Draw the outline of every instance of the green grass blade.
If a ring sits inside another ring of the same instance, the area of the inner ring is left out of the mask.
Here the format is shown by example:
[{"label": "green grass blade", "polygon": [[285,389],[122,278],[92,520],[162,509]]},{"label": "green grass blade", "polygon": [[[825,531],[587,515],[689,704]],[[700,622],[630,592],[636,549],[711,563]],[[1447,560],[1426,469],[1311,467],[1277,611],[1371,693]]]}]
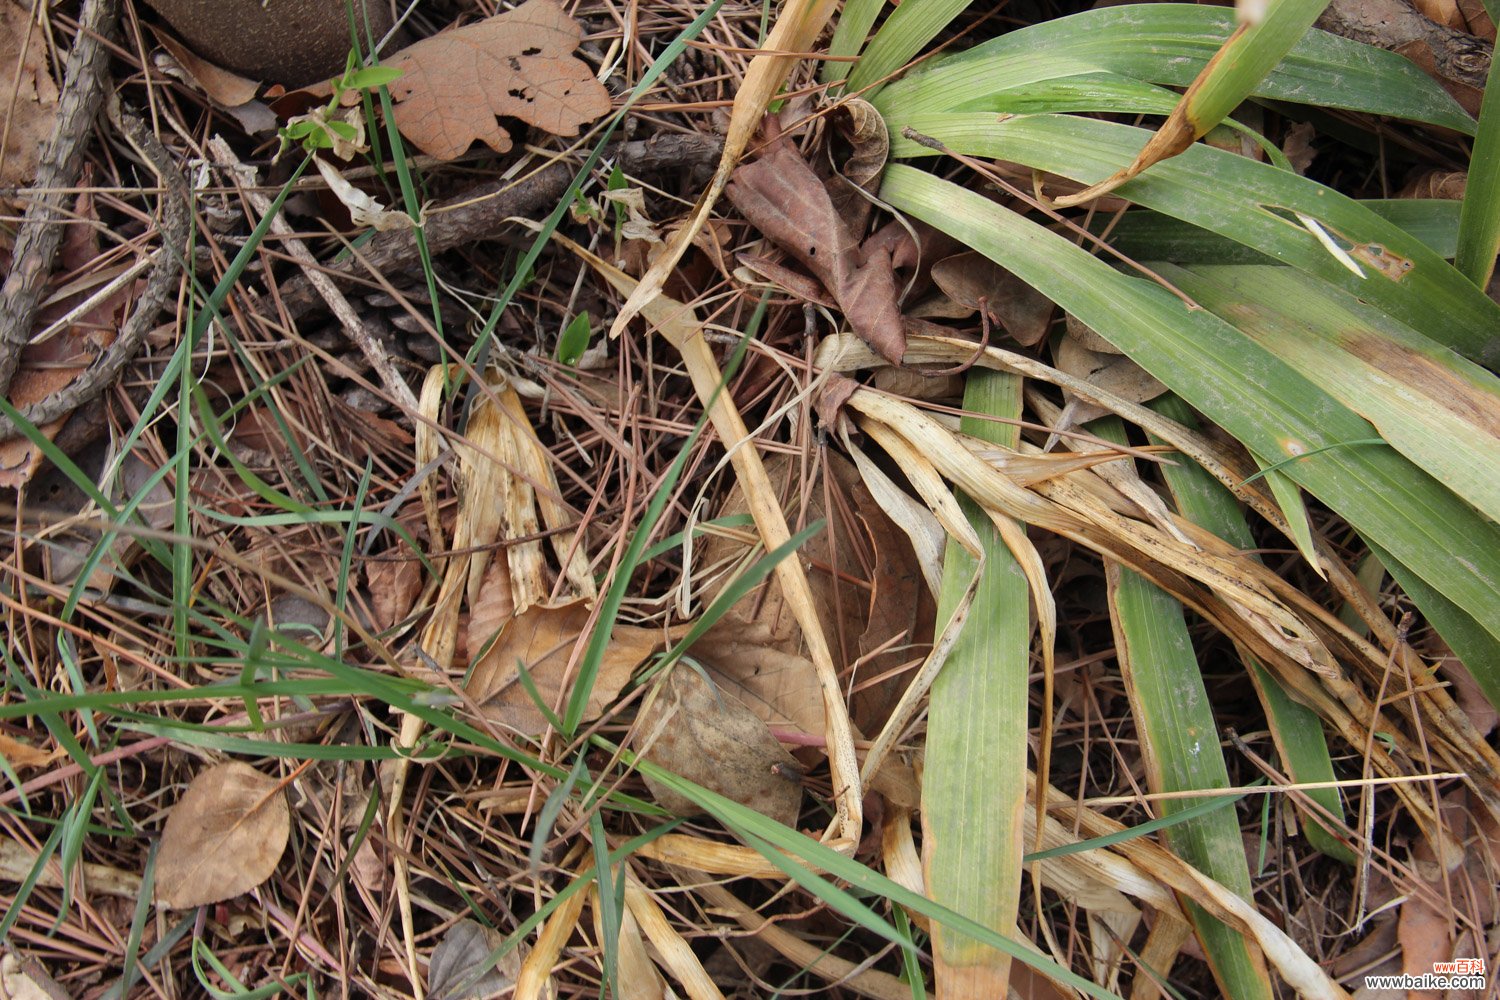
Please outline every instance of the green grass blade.
[{"label": "green grass blade", "polygon": [[[1354,295],[1434,340],[1486,365],[1500,363],[1500,307],[1420,240],[1348,198],[1324,186],[1267,164],[1200,144],[1152,168],[1116,191],[1117,195],[1230,238]],[[886,121],[892,132],[891,156],[934,155],[934,150],[899,136],[905,124],[961,153],[1014,161],[1088,184],[1098,183],[1129,164],[1146,139],[1143,129],[1069,116],[1035,115],[1000,122],[985,114],[915,115],[886,111]],[[1355,276],[1296,215],[1314,218],[1359,264],[1365,276]]]},{"label": "green grass blade", "polygon": [[[1292,700],[1257,660],[1240,650],[1266,711],[1269,727],[1286,769],[1297,783],[1331,782],[1336,778],[1324,728],[1318,716],[1309,708]],[[1180,514],[1243,551],[1253,550],[1256,545],[1238,501],[1218,480],[1196,463],[1179,455],[1174,463],[1160,468]],[[1314,817],[1306,817],[1304,827],[1310,843],[1324,854],[1352,863],[1354,854]],[[1151,403],[1153,409],[1185,426],[1194,427],[1198,424],[1189,407],[1170,393]],[[1306,791],[1306,795],[1336,818],[1344,815],[1337,788],[1323,788]]]},{"label": "green grass blade", "polygon": [[[1004,35],[917,70],[881,91],[874,103],[884,115],[966,110],[992,110],[988,102],[996,95],[1050,79],[1105,72],[1165,86],[1187,87],[1234,30],[1234,12],[1208,6],[1162,3],[1103,8],[1039,23]],[[1412,63],[1394,54],[1314,30],[1302,36],[1272,73],[1251,91],[1254,96],[1303,104],[1390,115],[1433,124],[1472,134],[1476,124],[1457,102]]]},{"label": "green grass blade", "polygon": [[[1370,425],[1260,346],[1206,310],[1188,310],[1182,301],[1156,284],[1118,272],[1068,240],[970,191],[898,163],[887,168],[881,196],[896,208],[933,225],[979,251],[1028,282],[1121,349],[1179,395],[1259,455],[1275,460],[1333,444],[1372,437]],[[1394,450],[1381,447],[1336,448],[1284,468],[1299,485],[1340,513],[1358,530],[1390,547],[1393,554],[1493,633],[1500,634],[1500,528]],[[1462,563],[1450,557],[1455,552],[1467,553]]]},{"label": "green grass blade", "polygon": [[1495,84],[1500,77],[1492,60],[1468,173],[1467,185],[1461,211],[1456,267],[1480,289],[1486,288],[1494,271],[1497,253],[1500,249],[1500,87]]},{"label": "green grass blade", "polygon": [[623,871],[617,882],[615,872],[609,863],[609,844],[600,813],[596,808],[589,815],[590,838],[595,860],[596,896],[602,929],[603,973],[604,982],[617,996],[622,994],[618,977],[619,939],[623,918],[622,911],[624,882]]},{"label": "green grass blade", "polygon": [[[966,593],[977,569],[981,574],[968,618],[930,692],[922,807],[928,891],[934,901],[1004,935],[1014,934],[1023,872],[1031,622],[1029,588],[1020,566],[982,509],[962,496],[960,501],[982,544],[983,570],[955,539],[948,539],[936,621],[947,622]],[[940,994],[1000,995],[1009,976],[1009,959],[958,930],[937,923],[931,930]],[[963,405],[967,411],[1014,419],[1020,417],[1020,379],[1012,375],[973,369],[968,373]],[[1012,448],[1016,445],[1017,427],[966,415],[962,431]]]},{"label": "green grass blade", "polygon": [[890,15],[879,31],[865,48],[858,63],[848,77],[848,86],[854,90],[860,90],[898,71],[961,12],[968,6],[970,0],[905,0]]},{"label": "green grass blade", "polygon": [[886,4],[886,0],[848,0],[840,13],[829,47],[829,55],[839,59],[825,62],[820,72],[820,81],[831,84],[847,79],[852,69],[852,64],[842,59],[856,56],[864,46],[872,26]]}]

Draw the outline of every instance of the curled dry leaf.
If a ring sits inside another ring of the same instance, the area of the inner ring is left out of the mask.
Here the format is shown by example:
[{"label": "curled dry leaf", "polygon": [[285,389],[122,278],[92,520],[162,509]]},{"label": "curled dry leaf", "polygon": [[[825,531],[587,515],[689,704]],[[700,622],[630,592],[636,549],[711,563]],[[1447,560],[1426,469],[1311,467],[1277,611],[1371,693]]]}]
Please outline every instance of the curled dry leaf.
[{"label": "curled dry leaf", "polygon": [[860,234],[865,229],[873,204],[868,195],[875,192],[887,161],[889,152],[889,133],[883,118],[870,102],[851,97],[835,106],[833,117],[837,132],[849,143],[851,154],[840,167],[837,175],[829,181],[828,189],[836,209],[851,232]]},{"label": "curled dry leaf", "polygon": [[1026,347],[1034,346],[1046,335],[1054,309],[1053,303],[1019,278],[982,255],[971,251],[944,258],[932,266],[932,279],[948,298],[965,310],[965,316],[983,307],[990,322],[998,324],[1011,338]]},{"label": "curled dry leaf", "polygon": [[61,751],[48,752],[16,739],[0,731],[0,756],[9,766],[18,770],[44,767],[57,757]]},{"label": "curled dry leaf", "polygon": [[[555,712],[568,698],[573,677],[566,671],[574,648],[590,622],[590,607],[583,600],[561,605],[535,605],[503,622],[496,638],[493,630],[478,635],[472,629],[468,639],[470,656],[475,655],[494,639],[473,670],[467,690],[489,718],[524,735],[539,735],[546,729],[546,720],[521,682],[516,662],[524,664],[544,703]],[[616,626],[590,694],[584,718],[595,718],[616,698],[637,665],[662,645],[669,635],[659,630],[627,626]]]},{"label": "curled dry leaf", "polygon": [[1460,200],[1464,197],[1467,186],[1467,171],[1428,170],[1420,174],[1407,183],[1398,194],[1398,198]]},{"label": "curled dry leaf", "polygon": [[29,4],[24,6],[9,0],[0,0],[0,96],[0,132],[4,137],[4,145],[0,149],[0,187],[24,186],[33,179],[42,147],[52,133],[58,109],[59,91],[46,66],[46,33],[32,22],[28,14]]},{"label": "curled dry leaf", "polygon": [[[499,995],[511,987],[519,974],[524,954],[524,947],[513,948],[491,966],[489,956],[501,946],[506,936],[467,917],[450,927],[432,953],[428,973],[428,987],[432,1000],[475,1000]],[[478,972],[481,966],[489,966],[483,973]]]},{"label": "curled dry leaf", "polygon": [[496,119],[513,116],[558,136],[576,136],[580,126],[605,114],[610,108],[609,94],[584,63],[571,55],[581,39],[580,26],[553,0],[530,0],[518,8],[424,40],[397,53],[387,64],[404,72],[389,88],[394,104],[394,119],[401,132],[424,152],[441,159],[454,159],[479,139],[501,154],[512,148],[511,136]]},{"label": "curled dry leaf", "polygon": [[[1167,388],[1124,354],[1091,351],[1071,329],[1057,347],[1055,361],[1057,368],[1067,374],[1086,381],[1134,403],[1146,402],[1164,393]],[[1104,415],[1110,411],[1098,405],[1086,402],[1065,391],[1068,401],[1066,424],[1077,425]]]},{"label": "curled dry leaf", "polygon": [[353,186],[336,167],[321,158],[315,158],[315,164],[333,194],[346,208],[355,226],[368,226],[380,232],[412,229],[419,223],[403,210],[386,208],[371,195]]},{"label": "curled dry leaf", "polygon": [[[637,720],[637,739],[646,759],[680,776],[727,797],[790,827],[796,825],[801,803],[800,766],[779,743],[762,720],[729,692],[716,689],[695,670],[681,665],[671,672]],[[692,815],[700,810],[691,800],[647,777],[646,782],[659,804],[678,815]]]},{"label": "curled dry leaf", "polygon": [[239,895],[263,883],[274,871],[287,843],[290,829],[289,808],[278,781],[241,762],[228,762],[199,773],[169,814],[162,838],[156,879],[156,900],[163,907],[179,909],[219,902]]},{"label": "curled dry leaf", "polygon": [[737,209],[766,236],[808,268],[837,301],[854,331],[888,360],[899,365],[905,349],[905,334],[902,326],[890,247],[872,242],[862,248],[821,181],[793,146],[784,141],[776,143],[757,161],[737,167],[725,192]]},{"label": "curled dry leaf", "polygon": [[234,108],[252,101],[259,90],[259,83],[216,65],[202,58],[175,38],[163,32],[158,32],[157,37],[163,47],[181,69],[190,83],[194,84],[206,94],[213,102],[226,108]]}]

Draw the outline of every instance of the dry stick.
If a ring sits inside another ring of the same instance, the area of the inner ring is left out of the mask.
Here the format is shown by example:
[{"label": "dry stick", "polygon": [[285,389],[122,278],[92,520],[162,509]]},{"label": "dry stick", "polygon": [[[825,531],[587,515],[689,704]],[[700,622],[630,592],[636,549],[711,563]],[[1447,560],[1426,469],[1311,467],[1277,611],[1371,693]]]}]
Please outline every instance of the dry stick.
[{"label": "dry stick", "polygon": [[[145,288],[128,320],[105,351],[65,387],[44,399],[20,410],[20,416],[35,426],[45,425],[97,399],[134,357],[160,314],[172,297],[187,249],[191,223],[191,191],[164,146],[139,118],[124,110],[112,94],[106,107],[110,119],[160,180],[163,191],[160,202],[161,245],[152,256]],[[20,433],[10,418],[0,415],[0,441]]]},{"label": "dry stick", "polygon": [[[415,416],[418,410],[417,399],[395,366],[383,345],[325,273],[305,243],[292,237],[293,229],[278,212],[271,222],[271,231],[284,238],[285,251],[302,267],[309,281],[331,308],[349,338],[355,343],[390,392],[392,400],[408,415]],[[237,174],[247,172],[253,175],[253,168],[247,168],[221,136],[216,135],[208,142],[209,151],[218,164]],[[242,194],[262,217],[270,212],[272,202],[265,195],[248,187],[243,187]]]},{"label": "dry stick", "polygon": [[[576,173],[573,164],[559,160],[518,181],[499,180],[478,186],[428,208],[423,232],[430,255],[480,240],[494,238],[507,218],[529,215],[553,207]],[[616,146],[617,161],[624,173],[647,172],[710,164],[719,154],[723,141],[715,136],[667,133]],[[415,235],[407,229],[378,233],[360,250],[359,259],[344,260],[325,267],[325,273],[336,281],[347,282],[362,271],[381,272],[407,267],[419,257]],[[294,320],[317,306],[318,294],[309,278],[298,276],[284,283],[279,293],[281,309]]]},{"label": "dry stick", "polygon": [[86,139],[99,110],[104,90],[105,40],[113,33],[118,11],[118,0],[88,0],[84,7],[74,45],[68,57],[56,131],[44,148],[29,197],[29,203],[13,249],[11,270],[0,289],[0,395],[6,394],[19,364],[21,351],[28,343],[34,318],[63,234],[62,207],[79,172]]}]

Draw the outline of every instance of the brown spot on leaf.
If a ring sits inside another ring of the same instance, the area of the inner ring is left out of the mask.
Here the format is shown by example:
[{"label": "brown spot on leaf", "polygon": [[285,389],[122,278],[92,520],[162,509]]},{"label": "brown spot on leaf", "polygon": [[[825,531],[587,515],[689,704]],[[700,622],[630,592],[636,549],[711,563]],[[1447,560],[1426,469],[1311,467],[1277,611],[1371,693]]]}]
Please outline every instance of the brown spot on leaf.
[{"label": "brown spot on leaf", "polygon": [[1407,348],[1369,330],[1354,327],[1338,334],[1339,344],[1351,354],[1374,367],[1406,390],[1422,395],[1487,435],[1500,439],[1500,411],[1492,394],[1481,390],[1437,360]]}]

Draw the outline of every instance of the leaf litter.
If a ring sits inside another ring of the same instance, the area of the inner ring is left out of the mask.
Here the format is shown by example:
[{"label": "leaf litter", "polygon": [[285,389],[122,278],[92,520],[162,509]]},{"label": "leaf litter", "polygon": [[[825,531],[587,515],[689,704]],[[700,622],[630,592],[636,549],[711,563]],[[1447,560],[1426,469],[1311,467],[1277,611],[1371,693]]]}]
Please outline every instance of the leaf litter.
[{"label": "leaf litter", "polygon": [[[262,362],[278,382],[238,412],[223,455],[211,448],[192,453],[189,516],[193,533],[223,547],[194,551],[193,657],[176,658],[168,630],[142,623],[171,612],[158,604],[132,619],[121,609],[137,609],[169,581],[133,541],[131,557],[105,561],[109,572],[92,574],[84,606],[108,628],[76,633],[77,649],[50,641],[15,647],[27,671],[57,688],[66,681],[47,655],[55,646],[102,691],[153,690],[251,676],[271,691],[284,680],[322,679],[321,668],[260,662],[224,664],[200,654],[244,626],[218,609],[255,609],[285,598],[290,575],[315,590],[345,587],[338,557],[347,542],[363,592],[351,596],[351,622],[383,633],[369,646],[333,620],[317,636],[297,636],[321,656],[404,681],[442,676],[432,702],[507,744],[537,751],[547,765],[584,761],[590,783],[577,785],[548,835],[541,867],[524,884],[512,878],[536,828],[537,810],[557,787],[545,773],[513,761],[499,762],[462,740],[407,741],[407,718],[389,713],[377,697],[312,698],[311,705],[270,693],[258,703],[270,731],[253,739],[325,740],[332,754],[443,746],[439,761],[414,763],[410,786],[392,783],[395,766],[381,766],[383,810],[394,798],[409,827],[374,811],[352,861],[335,850],[298,856],[298,866],[274,864],[265,899],[312,904],[297,910],[300,933],[283,935],[282,927],[241,906],[215,907],[206,916],[206,943],[228,957],[229,968],[255,987],[260,964],[300,970],[305,946],[328,947],[332,966],[346,964],[358,990],[414,992],[424,971],[430,991],[441,996],[453,981],[448,969],[472,969],[498,942],[459,917],[476,906],[505,931],[590,868],[590,818],[581,789],[651,797],[629,772],[596,747],[576,757],[577,745],[557,738],[541,741],[546,719],[522,684],[517,664],[527,665],[548,708],[557,710],[571,693],[573,665],[587,640],[611,562],[699,409],[683,388],[682,370],[655,354],[648,339],[596,343],[586,388],[581,373],[553,366],[550,339],[571,317],[587,314],[607,321],[619,298],[555,253],[544,256],[495,332],[504,378],[486,371],[477,405],[466,411],[441,394],[417,421],[392,409],[352,410],[340,396],[361,375],[346,376],[338,366],[352,363],[315,323],[293,333],[278,325],[262,326],[247,306],[264,292],[274,299],[277,264],[255,265],[231,300],[228,325],[251,348],[242,358],[213,340],[195,361],[206,364],[202,384],[219,406],[219,394],[260,386]],[[768,239],[754,266],[807,301],[858,319],[860,333],[901,331],[879,343],[909,364],[862,374],[850,389],[920,402],[935,427],[949,427],[962,382],[961,365],[973,357],[975,316],[1034,353],[1051,357],[1073,384],[1028,373],[1030,416],[1060,427],[1058,399],[1074,407],[1074,421],[1085,417],[1081,405],[1145,395],[1102,374],[1119,364],[1119,353],[1071,329],[1050,344],[1054,308],[985,260],[935,240],[921,225],[913,236],[892,223],[869,235],[856,215],[869,209],[859,193],[877,189],[883,130],[852,110],[831,112],[825,138],[793,150],[802,172],[788,161],[775,160],[774,146],[755,152],[774,166],[791,166],[799,204],[812,213],[796,220],[751,221]],[[733,545],[706,544],[701,538],[659,551],[633,570],[623,615],[607,651],[583,720],[590,735],[617,741],[630,725],[643,740],[655,727],[677,737],[672,756],[652,759],[724,786],[725,793],[806,829],[822,822],[820,807],[839,791],[826,784],[823,693],[807,647],[773,581],[747,598],[687,655],[703,666],[707,678],[681,663],[661,682],[656,700],[632,685],[655,653],[681,635],[684,610],[704,607],[731,572],[764,555],[744,530],[730,531]],[[893,494],[912,499],[922,472],[892,462],[871,418],[857,407],[830,407],[825,440],[816,421],[803,420],[804,320],[775,296],[744,367],[726,391],[757,427],[752,448],[798,451],[787,469],[776,469],[781,509],[804,520],[826,516],[837,525],[793,557],[803,561],[820,603],[859,737],[871,736],[921,658],[933,627],[926,606],[935,564],[933,528],[941,542],[942,526],[930,510],[924,520]],[[724,840],[710,823],[667,835],[617,867],[632,921],[622,921],[620,989],[639,987],[665,996],[660,979],[683,983],[696,950],[721,984],[741,981],[745,958],[759,974],[779,972],[778,962],[803,970],[813,990],[828,978],[870,997],[911,995],[911,986],[896,979],[901,963],[872,946],[873,938],[821,948],[849,928],[813,896],[793,888],[768,863]],[[441,59],[424,56],[414,77],[427,91],[404,96],[396,105],[420,108],[424,99],[457,109],[434,126],[426,120],[397,125],[421,134],[437,156],[472,151],[458,169],[422,163],[423,182],[441,190],[457,178],[492,170],[498,175],[538,149],[559,147],[535,133],[528,152],[508,118],[545,130],[546,124],[496,111],[472,80],[480,75],[460,66],[449,74]],[[1116,886],[1135,886],[1154,913],[1147,955],[1165,954],[1168,968],[1179,944],[1170,944],[1173,900],[1144,869],[1121,870],[1125,849],[1095,849],[1070,856],[1101,866],[1070,872],[1074,883],[1062,882],[1066,858],[1043,865],[1045,884],[1071,907],[1086,911],[1090,954],[1080,956],[1099,980],[1120,992],[1120,942],[1099,946],[1111,933],[1133,945],[1134,925],[1102,923],[1107,915],[1133,917]],[[1091,577],[1069,553],[1077,539],[1057,539],[1034,530],[1061,602],[1069,604],[1063,639],[1078,653],[1067,669],[1075,695],[1061,721],[1082,733],[1083,745],[1101,753],[1123,736],[1122,773],[1131,765],[1129,716],[1122,716],[1096,636],[1087,597]],[[1055,457],[983,451],[961,435],[942,437],[1050,501],[1110,521],[1099,505],[1170,534],[1169,523],[1151,499],[1159,485],[1087,457],[1082,443]],[[526,950],[503,967],[504,979],[482,981],[484,989],[507,990],[517,981],[598,985],[605,900],[592,886],[576,897],[578,910],[560,908],[547,925],[548,949],[537,949],[544,969],[526,980],[518,969]],[[743,330],[756,292],[722,283],[736,243],[747,231],[723,205],[710,240],[695,242],[672,278],[674,295],[697,306],[729,303],[702,331],[717,348],[725,330]],[[864,837],[852,851],[920,892],[923,886],[912,829],[920,805],[916,772],[903,770],[904,794],[876,780],[866,798]],[[404,332],[450,307],[447,286],[499,267],[489,250],[468,247],[434,262],[438,292],[419,287],[424,283],[417,266],[385,269],[379,277],[391,285],[371,314],[396,311]],[[690,455],[687,487],[672,497],[654,540],[744,511],[711,463]],[[628,218],[619,235],[632,245],[673,237],[673,198],[693,191],[629,178],[618,199]],[[1431,956],[1458,954],[1439,924],[1422,924],[1420,908],[1434,900],[1441,921],[1443,881],[1402,884],[1415,891],[1399,911],[1409,968]],[[614,67],[615,54],[630,81],[632,50],[613,50],[615,27],[588,4],[577,8],[592,41],[573,59],[579,28],[562,27],[572,37],[557,61],[572,63],[569,79],[594,79],[593,65]],[[28,785],[42,781],[44,808],[62,799],[44,788],[62,789],[70,767],[37,726],[4,730],[30,742],[0,745],[24,765]],[[341,815],[316,813],[333,809],[338,796],[295,798],[296,821],[351,835],[370,798],[347,792]],[[683,105],[637,119],[650,129],[662,120],[693,119],[721,85],[673,78],[668,88],[647,99]],[[317,763],[294,786],[357,789],[372,784],[373,769],[357,760]],[[351,524],[276,526],[282,494],[320,506],[320,516],[341,517],[361,495],[360,519]],[[134,474],[172,461],[177,445],[159,427],[149,427],[130,455]],[[237,700],[205,696],[183,711],[185,720],[233,727],[244,723]],[[236,203],[205,188],[204,201],[223,211],[200,227],[206,242],[246,231]],[[602,812],[609,844],[650,828],[635,804]],[[172,474],[158,484],[143,541],[171,531]],[[160,375],[158,350],[109,405],[112,420]],[[354,877],[344,908],[332,919],[319,889],[344,860]],[[1101,758],[1078,753],[1075,771],[1080,796],[1120,790],[1095,770]],[[148,783],[171,747],[132,750],[134,736],[108,752],[121,752],[129,776],[144,761]],[[388,200],[361,166],[339,169],[355,187],[375,191],[372,214],[355,220],[358,225],[378,225]],[[644,7],[629,28],[647,52],[672,18]],[[1060,844],[1095,830],[1096,812],[1047,828]],[[115,860],[140,871],[130,852],[93,839],[84,848],[91,861]],[[470,344],[462,322],[448,321],[439,361]],[[742,25],[733,16],[721,17],[730,40],[755,44],[753,10]],[[563,223],[587,231],[605,246],[611,228],[581,211]],[[901,732],[896,759],[921,750],[920,718]],[[435,575],[388,529],[389,517],[415,537]],[[1310,875],[1302,913],[1329,887],[1317,865],[1306,866]],[[865,449],[857,476],[829,456],[841,447]],[[515,52],[514,40],[472,42],[487,53],[475,65]],[[90,224],[102,229],[121,223],[114,193]],[[34,895],[24,912],[28,932],[46,929],[36,917],[49,901]],[[232,256],[240,242],[222,242],[203,255],[202,268]],[[124,928],[130,909],[110,910],[101,891],[88,902]],[[1449,796],[1447,809],[1482,814],[1480,797]],[[43,573],[52,587],[69,580],[52,549]],[[327,222],[299,194],[289,210],[306,221]],[[1485,885],[1485,867],[1458,868],[1456,882]],[[813,236],[806,257],[846,258],[830,268],[795,253],[800,239]],[[353,432],[327,426],[328,413],[359,416]],[[470,813],[490,784],[505,805]],[[1109,813],[1135,820],[1154,806],[1126,803]],[[722,872],[755,878],[702,886],[704,874]],[[1183,584],[1213,614],[1223,613],[1203,587]],[[473,142],[512,149],[511,158],[496,163]],[[305,340],[322,352],[309,364],[289,347]],[[1296,825],[1290,811],[1276,830],[1295,848]],[[1422,653],[1432,662],[1451,660],[1452,652],[1425,643]],[[660,900],[665,914],[654,928],[640,915]],[[947,354],[929,351],[933,333],[952,338]],[[413,917],[411,930],[396,927],[403,897]],[[446,46],[487,21],[447,31]],[[437,364],[435,381],[454,380],[455,370]],[[1138,861],[1169,866],[1169,861],[1142,850]],[[774,198],[786,192],[763,177],[758,183]],[[91,934],[70,912],[68,933]],[[1179,891],[1193,892],[1186,872],[1175,872]],[[433,360],[400,357],[406,372]],[[1237,640],[1256,635],[1251,626],[1229,628]],[[1339,530],[1314,511],[1315,530]],[[725,936],[726,914],[746,930]],[[1027,446],[1035,451],[1044,437],[1028,429]],[[858,949],[863,966],[837,961]],[[581,907],[594,909],[594,930],[581,918]],[[895,276],[860,275],[870,264]],[[51,626],[38,614],[26,621],[31,628]],[[1107,727],[1105,740],[1091,743],[1095,726]],[[1476,908],[1477,923],[1493,923],[1493,915]],[[254,572],[232,561],[248,552]],[[95,315],[86,324],[103,331],[109,324]],[[879,307],[860,315],[860,304],[872,298]],[[1302,890],[1294,879],[1281,883],[1294,896]],[[474,239],[508,238],[496,228]],[[157,929],[148,926],[143,948],[154,943]],[[368,496],[359,469],[372,469]],[[691,811],[666,795],[657,803]],[[429,437],[412,456],[413,435]],[[90,886],[101,865],[85,866]],[[1275,928],[1255,926],[1273,944]],[[85,247],[81,267],[100,252]],[[341,927],[352,927],[346,956]],[[641,246],[637,270],[651,261]],[[202,107],[201,99],[180,102],[182,108]],[[860,495],[861,480],[879,502]],[[704,67],[723,67],[717,52]],[[153,345],[170,344],[165,328]],[[257,934],[253,946],[235,935]],[[420,483],[403,477],[418,468]],[[915,558],[911,540],[925,553]]]}]

